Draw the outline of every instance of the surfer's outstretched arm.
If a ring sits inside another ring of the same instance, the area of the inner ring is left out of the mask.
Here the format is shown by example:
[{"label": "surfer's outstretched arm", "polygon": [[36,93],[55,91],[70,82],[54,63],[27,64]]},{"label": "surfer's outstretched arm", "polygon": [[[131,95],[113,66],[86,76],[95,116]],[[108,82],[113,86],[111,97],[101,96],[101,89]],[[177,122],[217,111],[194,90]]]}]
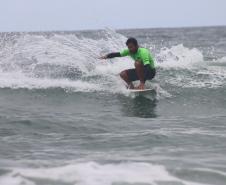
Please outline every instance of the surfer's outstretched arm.
[{"label": "surfer's outstretched arm", "polygon": [[99,58],[100,59],[108,59],[117,57],[121,57],[121,54],[118,52],[113,52],[115,53],[110,53],[106,55]]}]

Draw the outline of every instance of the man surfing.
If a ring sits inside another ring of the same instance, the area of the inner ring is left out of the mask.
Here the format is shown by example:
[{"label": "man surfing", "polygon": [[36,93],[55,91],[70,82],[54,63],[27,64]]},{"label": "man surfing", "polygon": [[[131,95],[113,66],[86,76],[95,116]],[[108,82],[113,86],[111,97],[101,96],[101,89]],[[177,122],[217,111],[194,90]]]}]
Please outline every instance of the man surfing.
[{"label": "man surfing", "polygon": [[[107,59],[111,58],[120,57],[130,56],[135,62],[135,69],[129,69],[125,70],[120,73],[120,77],[127,83],[127,88],[130,89],[135,89],[144,90],[145,88],[145,84],[146,80],[151,80],[155,77],[156,71],[154,61],[152,56],[149,50],[145,48],[139,47],[137,40],[134,38],[129,38],[126,43],[128,49],[124,49],[123,51],[114,53],[110,53],[104,56],[100,57],[100,59]],[[140,84],[136,87],[134,87],[133,82],[139,80]]]}]

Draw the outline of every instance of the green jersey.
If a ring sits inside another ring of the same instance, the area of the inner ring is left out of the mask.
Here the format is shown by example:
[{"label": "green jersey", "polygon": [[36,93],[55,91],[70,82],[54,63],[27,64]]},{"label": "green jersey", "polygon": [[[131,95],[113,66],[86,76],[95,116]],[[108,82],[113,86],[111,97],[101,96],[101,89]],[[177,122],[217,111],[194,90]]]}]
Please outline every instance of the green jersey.
[{"label": "green jersey", "polygon": [[138,48],[138,51],[135,53],[130,53],[129,49],[126,49],[120,52],[121,57],[128,56],[130,56],[133,60],[142,62],[144,66],[145,65],[150,65],[150,66],[152,69],[155,68],[154,60],[149,50],[145,48]]}]

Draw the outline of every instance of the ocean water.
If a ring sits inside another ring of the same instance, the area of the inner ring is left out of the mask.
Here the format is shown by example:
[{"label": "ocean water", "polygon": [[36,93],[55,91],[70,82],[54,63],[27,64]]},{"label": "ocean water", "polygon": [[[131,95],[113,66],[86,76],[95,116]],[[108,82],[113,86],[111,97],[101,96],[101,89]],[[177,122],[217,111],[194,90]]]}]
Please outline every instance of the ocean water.
[{"label": "ocean water", "polygon": [[[109,29],[97,31],[67,32],[7,33],[0,33],[0,185],[226,185],[226,27],[207,27],[203,28],[149,29],[120,30],[116,31]],[[133,67],[133,62],[128,58],[120,58],[103,61],[96,59],[100,55],[125,48],[125,41],[128,36],[134,36],[140,41],[140,45],[149,48],[155,58],[157,69],[157,76],[152,82],[148,82],[146,86],[155,88],[158,93],[141,96],[128,93],[118,75],[121,70]]]}]

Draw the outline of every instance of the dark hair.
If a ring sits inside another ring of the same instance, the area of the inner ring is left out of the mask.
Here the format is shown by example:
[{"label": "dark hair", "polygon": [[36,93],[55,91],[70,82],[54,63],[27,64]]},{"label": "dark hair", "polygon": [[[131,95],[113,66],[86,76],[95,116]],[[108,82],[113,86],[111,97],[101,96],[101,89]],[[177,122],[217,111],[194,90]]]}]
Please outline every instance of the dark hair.
[{"label": "dark hair", "polygon": [[130,37],[132,38],[129,38],[126,42],[127,47],[128,45],[128,44],[132,43],[133,44],[136,46],[138,46],[138,41],[134,38]]}]

